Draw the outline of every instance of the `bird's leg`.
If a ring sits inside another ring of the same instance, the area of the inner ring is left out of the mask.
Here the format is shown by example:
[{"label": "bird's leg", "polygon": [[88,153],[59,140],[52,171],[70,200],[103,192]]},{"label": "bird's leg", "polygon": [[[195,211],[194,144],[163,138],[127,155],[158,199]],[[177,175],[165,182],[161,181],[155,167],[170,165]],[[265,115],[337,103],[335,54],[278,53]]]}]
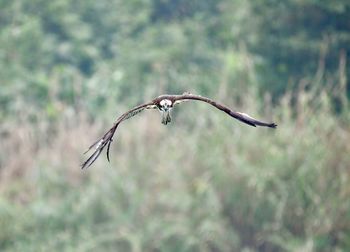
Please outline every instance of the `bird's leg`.
[{"label": "bird's leg", "polygon": [[171,122],[170,109],[167,113],[167,117],[166,120],[167,118],[167,123],[170,123]]},{"label": "bird's leg", "polygon": [[168,110],[164,111],[162,111],[162,124],[166,125],[171,122],[170,111]]},{"label": "bird's leg", "polygon": [[161,120],[162,124],[166,125],[167,123],[166,116],[166,112],[165,111],[161,111],[162,121]]}]

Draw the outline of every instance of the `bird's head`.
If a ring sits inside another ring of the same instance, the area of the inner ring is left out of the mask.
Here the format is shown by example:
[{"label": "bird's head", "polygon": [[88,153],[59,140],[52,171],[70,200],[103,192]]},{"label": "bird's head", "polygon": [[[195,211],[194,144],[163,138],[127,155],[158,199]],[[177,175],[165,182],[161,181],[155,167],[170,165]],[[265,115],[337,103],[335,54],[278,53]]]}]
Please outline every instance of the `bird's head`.
[{"label": "bird's head", "polygon": [[171,101],[167,99],[162,99],[164,100],[161,100],[159,104],[160,106],[160,110],[164,111],[168,111],[172,106],[172,102]]}]

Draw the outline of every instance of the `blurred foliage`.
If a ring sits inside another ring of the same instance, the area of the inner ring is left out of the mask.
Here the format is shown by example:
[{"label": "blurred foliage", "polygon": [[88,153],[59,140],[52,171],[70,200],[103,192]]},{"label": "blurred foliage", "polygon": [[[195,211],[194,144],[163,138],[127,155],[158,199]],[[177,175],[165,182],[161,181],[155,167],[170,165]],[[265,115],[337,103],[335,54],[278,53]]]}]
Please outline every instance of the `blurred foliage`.
[{"label": "blurred foliage", "polygon": [[[102,157],[90,169],[81,171],[78,167],[83,158],[81,150],[106,129],[107,125],[96,122],[90,124],[83,111],[78,114],[67,111],[53,124],[42,114],[35,127],[28,121],[22,123],[12,130],[13,123],[9,121],[1,127],[2,140],[0,144],[1,184],[0,219],[1,223],[0,246],[2,251],[95,251],[273,251],[347,251],[350,245],[349,185],[350,145],[349,114],[339,117],[332,112],[331,103],[332,98],[327,90],[313,91],[300,88],[297,94],[297,111],[292,103],[292,92],[283,96],[273,114],[280,126],[275,130],[252,128],[231,120],[227,116],[204,104],[188,103],[176,112],[173,123],[167,127],[160,124],[158,112],[148,113],[125,122],[117,133],[112,149],[113,156],[110,164]],[[248,111],[259,111],[260,117],[271,113],[271,103],[266,99],[263,111],[255,90],[246,92],[246,98],[239,106]]]},{"label": "blurred foliage", "polygon": [[[350,55],[350,25],[348,21],[350,16],[350,2],[346,1],[338,1],[290,0],[285,1],[263,0],[252,5],[254,16],[256,38],[248,44],[252,50],[261,56],[262,60],[259,71],[261,72],[263,85],[268,86],[274,93],[279,94],[283,93],[286,86],[282,83],[287,83],[293,86],[301,79],[305,78],[314,79],[334,77],[339,69],[339,59],[343,53],[347,59]],[[350,88],[347,89],[348,95],[350,95]],[[349,73],[350,68],[347,66],[347,73]]]},{"label": "blurred foliage", "polygon": [[[350,157],[349,69],[349,3],[344,0],[331,1],[297,0],[278,1],[270,0],[253,1],[223,0],[130,0],[73,1],[67,0],[0,0],[0,227],[0,251],[306,251],[347,251],[350,247],[349,178]],[[125,122],[116,136],[111,165],[100,158],[91,170],[79,171],[83,150],[111,125],[114,119],[126,109],[163,93],[181,93],[185,91],[209,96],[257,117],[277,121],[278,130],[254,129],[234,121],[204,104],[188,103],[174,110],[174,123],[164,128],[156,111]]]},{"label": "blurred foliage", "polygon": [[[218,73],[224,67],[227,55],[232,55],[234,60],[240,60],[236,55],[243,52],[249,54],[249,67],[256,69],[256,82],[262,94],[267,91],[272,92],[275,102],[291,86],[297,87],[300,81],[306,79],[322,85],[336,85],[339,67],[339,58],[349,59],[350,31],[348,20],[350,8],[348,1],[332,1],[332,5],[322,1],[299,0],[277,1],[265,0],[257,2],[249,2],[217,0],[199,1],[120,0],[84,1],[55,0],[51,1],[34,0],[30,1],[24,0],[11,1],[1,0],[0,5],[0,73],[2,77],[0,100],[2,114],[15,114],[16,108],[11,97],[41,107],[48,102],[53,79],[61,82],[61,78],[75,78],[79,75],[83,86],[92,79],[97,79],[96,89],[110,85],[117,87],[121,91],[112,98],[124,102],[123,96],[131,103],[144,99],[141,94],[153,95],[162,92],[181,92],[186,89],[192,89],[205,94],[215,94],[216,84],[223,78]],[[63,101],[72,106],[72,94],[66,93],[60,95]],[[87,91],[83,88],[82,95],[86,96]],[[91,100],[99,96],[94,94]],[[133,94],[131,101],[129,95]]]}]

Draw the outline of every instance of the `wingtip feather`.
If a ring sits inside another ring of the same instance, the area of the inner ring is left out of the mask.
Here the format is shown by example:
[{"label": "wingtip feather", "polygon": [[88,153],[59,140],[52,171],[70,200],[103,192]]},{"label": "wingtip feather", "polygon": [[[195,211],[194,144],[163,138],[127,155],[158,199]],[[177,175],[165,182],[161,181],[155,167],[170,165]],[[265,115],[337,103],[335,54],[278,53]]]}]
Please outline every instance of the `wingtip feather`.
[{"label": "wingtip feather", "polygon": [[100,154],[102,150],[103,149],[97,149],[85,162],[81,165],[81,169],[84,169],[90,167],[95,160],[97,159]]},{"label": "wingtip feather", "polygon": [[111,138],[108,144],[106,153],[108,162],[110,162],[110,158],[109,154],[110,150],[110,146],[113,140]]},{"label": "wingtip feather", "polygon": [[277,128],[277,124],[273,123],[271,123],[268,127],[276,129]]},{"label": "wingtip feather", "polygon": [[84,154],[88,153],[91,149],[95,147],[95,150],[97,150],[101,145],[103,141],[103,137],[102,139],[100,139],[93,143],[84,153]]}]

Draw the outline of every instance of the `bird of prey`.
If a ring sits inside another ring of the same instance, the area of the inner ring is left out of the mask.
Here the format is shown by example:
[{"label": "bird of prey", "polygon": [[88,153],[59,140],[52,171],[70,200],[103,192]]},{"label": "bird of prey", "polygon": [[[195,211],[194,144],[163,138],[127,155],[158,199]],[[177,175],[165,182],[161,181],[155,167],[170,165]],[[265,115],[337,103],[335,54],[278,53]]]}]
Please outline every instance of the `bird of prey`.
[{"label": "bird of prey", "polygon": [[171,122],[170,112],[173,107],[178,104],[185,101],[190,101],[192,100],[205,102],[213,106],[229,115],[234,118],[253,127],[260,126],[274,128],[277,126],[275,123],[268,123],[257,120],[244,113],[236,112],[221,104],[215,101],[205,97],[188,93],[185,93],[181,95],[162,95],[157,97],[151,101],[147,103],[142,104],[126,112],[119,117],[114,124],[103,136],[90,146],[88,150],[85,153],[94,148],[93,154],[82,164],[82,169],[89,167],[98,157],[101,153],[103,149],[107,146],[107,159],[109,162],[109,154],[110,146],[112,142],[114,134],[120,124],[121,123],[137,114],[146,109],[157,109],[161,112],[162,122],[165,126],[166,125]]}]

